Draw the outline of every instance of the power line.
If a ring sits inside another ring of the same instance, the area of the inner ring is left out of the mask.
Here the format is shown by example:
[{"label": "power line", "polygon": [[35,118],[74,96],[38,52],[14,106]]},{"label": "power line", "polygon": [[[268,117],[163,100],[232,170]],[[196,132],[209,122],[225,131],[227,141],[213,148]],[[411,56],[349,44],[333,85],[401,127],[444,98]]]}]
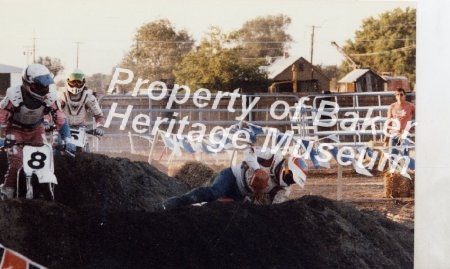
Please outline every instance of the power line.
[{"label": "power line", "polygon": [[414,40],[414,41],[417,39],[413,38],[407,38],[391,39],[361,39],[356,38],[354,39],[358,41],[359,42],[364,42],[381,41],[405,41]]},{"label": "power line", "polygon": [[350,54],[350,55],[355,57],[372,56],[374,55],[385,54],[400,51],[405,51],[410,50],[416,47],[415,45],[411,45],[411,46],[404,47],[390,50],[386,51],[376,52],[367,53],[357,54]]}]

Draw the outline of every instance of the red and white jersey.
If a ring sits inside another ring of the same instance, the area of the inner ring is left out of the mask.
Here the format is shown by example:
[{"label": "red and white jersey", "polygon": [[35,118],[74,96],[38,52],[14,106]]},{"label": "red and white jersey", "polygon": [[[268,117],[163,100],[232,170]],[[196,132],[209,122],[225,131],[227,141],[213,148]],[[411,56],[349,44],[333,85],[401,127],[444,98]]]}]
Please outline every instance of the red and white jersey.
[{"label": "red and white jersey", "polygon": [[65,115],[59,107],[57,101],[57,94],[55,89],[50,89],[43,102],[34,100],[31,97],[29,101],[24,100],[22,93],[21,84],[7,89],[5,97],[0,102],[0,124],[6,124],[8,121],[19,126],[26,128],[34,128],[40,125],[45,115],[51,114],[58,129],[64,123]]}]

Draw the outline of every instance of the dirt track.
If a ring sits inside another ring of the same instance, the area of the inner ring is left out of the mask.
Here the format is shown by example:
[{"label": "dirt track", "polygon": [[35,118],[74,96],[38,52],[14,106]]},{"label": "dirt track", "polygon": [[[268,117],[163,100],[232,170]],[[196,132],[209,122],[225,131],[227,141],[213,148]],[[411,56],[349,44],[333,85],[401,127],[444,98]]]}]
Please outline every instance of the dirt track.
[{"label": "dirt track", "polygon": [[[383,190],[381,177],[369,179],[346,174],[343,190],[343,198],[351,203],[333,201],[317,195],[336,199],[335,175],[310,175],[306,188],[300,199],[274,206],[255,206],[248,204],[214,202],[200,207],[192,206],[166,212],[154,212],[161,200],[170,196],[182,193],[189,189],[187,185],[170,177],[144,162],[132,162],[126,159],[93,154],[81,154],[76,159],[66,156],[57,157],[55,164],[59,184],[56,190],[56,202],[13,200],[0,202],[0,243],[17,251],[38,262],[51,268],[338,268],[413,268],[413,228],[385,219],[402,211],[410,215],[412,199],[394,200],[381,198]],[[6,161],[2,155],[0,172],[4,174]],[[361,212],[353,206],[366,209]]]}]

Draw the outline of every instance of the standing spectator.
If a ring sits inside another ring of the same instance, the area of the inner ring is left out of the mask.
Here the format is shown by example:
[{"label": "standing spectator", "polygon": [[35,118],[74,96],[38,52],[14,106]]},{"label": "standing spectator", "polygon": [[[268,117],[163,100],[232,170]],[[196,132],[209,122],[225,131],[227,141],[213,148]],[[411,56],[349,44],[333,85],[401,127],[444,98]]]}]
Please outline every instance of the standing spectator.
[{"label": "standing spectator", "polygon": [[[398,150],[401,145],[406,147],[411,144],[408,142],[409,128],[408,123],[412,123],[413,119],[415,116],[415,106],[411,103],[406,100],[406,93],[404,89],[400,88],[395,91],[395,96],[397,101],[389,106],[388,113],[388,119],[394,119],[398,120],[399,127],[391,130],[390,129],[391,137],[386,136],[385,142],[389,142],[390,154],[400,154],[408,155],[408,148],[402,151]],[[410,166],[411,169],[415,169]]]}]

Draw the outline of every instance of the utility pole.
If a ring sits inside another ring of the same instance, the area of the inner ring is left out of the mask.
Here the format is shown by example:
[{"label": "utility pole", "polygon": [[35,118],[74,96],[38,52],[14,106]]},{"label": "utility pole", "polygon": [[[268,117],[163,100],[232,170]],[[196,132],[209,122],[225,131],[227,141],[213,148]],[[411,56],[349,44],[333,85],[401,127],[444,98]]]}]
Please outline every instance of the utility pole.
[{"label": "utility pole", "polygon": [[[33,32],[33,53],[32,51],[33,57],[33,63],[36,63],[36,55],[35,50],[36,52],[36,43],[35,45],[36,41],[35,43],[36,39],[35,30]],[[28,60],[27,61],[28,63]]]},{"label": "utility pole", "polygon": [[[314,25],[312,25],[311,40],[310,58],[310,62],[313,68],[313,61],[314,45],[314,40],[315,28],[321,28]],[[314,70],[315,69],[311,68],[311,80],[315,79],[314,78]]]},{"label": "utility pole", "polygon": [[78,68],[79,64],[79,46],[80,42],[76,41],[78,42],[74,42],[77,44],[76,57],[76,68]]},{"label": "utility pole", "polygon": [[23,54],[26,55],[26,65],[28,66],[30,64],[29,61],[29,56],[32,55],[33,55],[33,47],[31,46],[24,46],[24,50]]}]

